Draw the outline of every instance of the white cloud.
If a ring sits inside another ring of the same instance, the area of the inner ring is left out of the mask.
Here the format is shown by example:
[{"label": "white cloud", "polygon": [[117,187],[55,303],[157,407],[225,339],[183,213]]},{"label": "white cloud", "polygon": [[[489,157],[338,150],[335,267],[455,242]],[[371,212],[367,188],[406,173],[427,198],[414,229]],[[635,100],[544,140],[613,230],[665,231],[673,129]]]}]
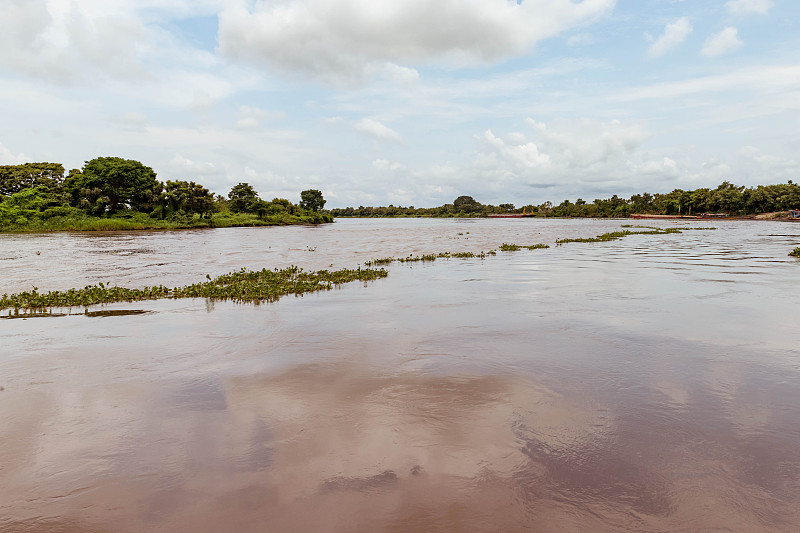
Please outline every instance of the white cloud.
[{"label": "white cloud", "polygon": [[21,164],[29,161],[27,157],[23,154],[15,154],[10,151],[4,144],[0,142],[0,164],[7,165],[12,165]]},{"label": "white cloud", "polygon": [[753,67],[736,70],[724,74],[694,78],[686,80],[673,81],[632,88],[618,93],[610,97],[610,101],[622,101],[626,102],[645,99],[662,100],[716,92],[727,92],[734,88],[740,90],[753,90],[758,91],[758,95],[768,94],[772,95],[784,93],[792,97],[793,108],[797,110],[797,101],[794,97],[798,94],[800,87],[800,65],[778,65],[776,66]]},{"label": "white cloud", "polygon": [[391,205],[410,205],[415,197],[415,191],[408,189],[397,188],[392,190],[387,193],[387,198]]},{"label": "white cloud", "polygon": [[236,114],[237,119],[236,124],[237,129],[257,129],[261,127],[262,122],[285,118],[285,113],[265,110],[253,106],[241,105]]},{"label": "white cloud", "polygon": [[[481,192],[486,201],[500,202],[515,198],[520,202],[529,200],[532,191],[555,191],[565,197],[571,194],[567,189],[577,183],[594,184],[578,194],[592,194],[591,189],[611,179],[630,178],[635,175],[628,160],[636,160],[638,165],[644,165],[650,159],[638,157],[637,151],[650,134],[638,123],[625,124],[618,121],[600,122],[592,120],[555,120],[547,123],[526,119],[535,140],[515,142],[511,140],[513,135],[498,136],[490,129],[478,138],[479,150],[454,175],[459,176],[459,189]],[[662,157],[659,161],[662,170],[657,177],[671,176],[676,173],[669,166],[669,162]],[[432,179],[430,183],[448,183]]]},{"label": "white cloud", "polygon": [[391,162],[387,160],[383,159],[377,159],[372,162],[372,168],[376,170],[384,172],[387,171],[394,171],[399,170],[403,168],[402,164],[398,162]]},{"label": "white cloud", "polygon": [[139,52],[148,38],[146,30],[140,20],[128,14],[116,14],[103,9],[102,3],[61,0],[45,1],[35,0],[21,2],[13,0],[0,0],[0,18],[3,22],[3,30],[0,34],[0,66],[35,77],[63,83],[74,83],[95,75],[98,71],[110,76],[130,79],[144,75],[139,58]]},{"label": "white cloud", "polygon": [[540,41],[570,28],[585,24],[610,12],[617,0],[527,0],[520,3],[503,0],[470,0],[452,1],[406,0],[399,2],[382,2],[371,0],[257,0],[250,10],[242,5],[223,10],[219,16],[219,49],[230,57],[266,65],[281,71],[328,82],[346,84],[362,80],[376,63],[417,63],[443,60],[457,65],[492,62],[523,53]]},{"label": "white cloud", "polygon": [[420,77],[419,73],[416,69],[405,67],[391,63],[386,63],[384,66],[384,76],[388,79],[397,83],[406,84],[412,83],[418,81]]},{"label": "white cloud", "polygon": [[759,148],[752,146],[744,146],[739,152],[739,165],[743,167],[751,167],[756,171],[766,172],[772,175],[788,174],[789,178],[800,170],[800,163],[795,160],[769,154],[764,154]]},{"label": "white cloud", "polygon": [[168,177],[162,179],[196,180],[199,177],[206,177],[220,173],[212,162],[204,161],[195,161],[185,157],[179,153],[175,153],[174,157],[168,162],[167,168],[172,176],[177,176],[173,178]]},{"label": "white cloud", "polygon": [[718,33],[714,34],[707,38],[700,53],[705,56],[714,57],[734,50],[741,47],[744,43],[739,37],[737,28],[732,27],[727,27]]},{"label": "white cloud", "polygon": [[648,52],[651,57],[657,57],[662,55],[680,45],[693,30],[693,28],[687,17],[682,17],[674,22],[667,24],[663,33],[650,47]]},{"label": "white cloud", "polygon": [[576,121],[570,120],[555,120],[548,124],[528,118],[526,122],[532,127],[542,148],[553,160],[554,165],[567,169],[586,169],[636,150],[650,135],[646,128],[638,123],[625,124],[617,120],[602,122],[586,119]]},{"label": "white cloud", "polygon": [[765,14],[770,10],[773,5],[772,0],[731,0],[725,3],[726,8],[733,16],[742,16],[750,14]]},{"label": "white cloud", "polygon": [[[493,134],[491,130],[487,130],[484,134],[484,138],[486,142],[494,151],[495,156],[499,155],[504,160],[511,163],[518,168],[530,169],[548,165],[550,161],[550,157],[546,154],[541,154],[537,145],[533,142],[529,142],[521,144],[513,144],[507,143]],[[484,155],[483,164],[485,164],[486,160]]]},{"label": "white cloud", "polygon": [[404,144],[402,137],[395,131],[376,120],[367,118],[365,118],[353,124],[353,127],[360,132],[368,135],[380,141],[389,142],[400,144]]},{"label": "white cloud", "polygon": [[148,124],[148,119],[144,114],[136,112],[128,112],[111,119],[111,123],[120,128],[136,131],[144,131]]},{"label": "white cloud", "polygon": [[679,168],[677,162],[671,158],[665,156],[661,161],[657,160],[647,160],[638,164],[631,161],[626,162],[629,168],[634,174],[641,174],[658,176],[663,177],[667,176],[676,177],[679,175]]},{"label": "white cloud", "polygon": [[240,89],[252,87],[261,81],[254,75],[224,64],[213,52],[196,48],[195,44],[181,39],[181,32],[171,31],[171,23],[183,17],[213,16],[226,0],[25,0],[0,0],[0,18],[3,22],[3,30],[0,34],[0,69],[60,87],[69,86],[90,87],[94,93],[104,90],[132,99],[203,110]]}]

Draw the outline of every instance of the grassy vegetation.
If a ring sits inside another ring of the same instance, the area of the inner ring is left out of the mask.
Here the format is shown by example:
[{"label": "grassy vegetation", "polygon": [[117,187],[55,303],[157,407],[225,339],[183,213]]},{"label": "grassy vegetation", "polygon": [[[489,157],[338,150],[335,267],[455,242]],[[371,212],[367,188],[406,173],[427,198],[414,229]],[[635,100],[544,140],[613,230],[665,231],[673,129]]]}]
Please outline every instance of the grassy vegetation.
[{"label": "grassy vegetation", "polygon": [[215,213],[205,217],[198,214],[162,220],[143,213],[135,213],[118,216],[91,216],[75,208],[68,216],[55,216],[48,218],[27,218],[8,221],[0,227],[0,231],[20,233],[36,232],[71,231],[115,231],[138,230],[168,230],[202,228],[246,227],[303,224],[317,224],[331,221],[331,216],[316,212],[306,212],[299,214],[282,213],[274,215],[260,216],[249,213],[234,213],[227,211],[220,213]]},{"label": "grassy vegetation", "polygon": [[275,301],[284,295],[293,294],[297,295],[323,290],[329,290],[335,286],[354,281],[371,281],[389,275],[384,269],[343,269],[335,271],[322,270],[314,272],[306,272],[296,266],[284,269],[252,271],[244,269],[226,274],[213,279],[207,276],[207,281],[181,287],[170,288],[163,285],[134,289],[105,285],[101,283],[83,288],[39,293],[36,287],[29,291],[11,295],[5,294],[0,299],[0,310],[11,309],[41,309],[55,307],[87,306],[114,302],[150,300],[169,298],[206,298],[239,302],[254,302]]},{"label": "grassy vegetation", "polygon": [[795,249],[791,251],[788,255],[792,257],[795,257],[800,258],[800,247],[796,247]]}]

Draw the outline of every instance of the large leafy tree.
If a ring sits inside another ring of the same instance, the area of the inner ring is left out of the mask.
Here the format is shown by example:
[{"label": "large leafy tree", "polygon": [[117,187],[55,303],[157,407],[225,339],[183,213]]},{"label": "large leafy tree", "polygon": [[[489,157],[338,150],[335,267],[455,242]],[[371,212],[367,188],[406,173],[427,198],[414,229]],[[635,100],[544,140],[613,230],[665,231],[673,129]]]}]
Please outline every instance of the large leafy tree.
[{"label": "large leafy tree", "polygon": [[66,187],[72,197],[73,205],[81,207],[94,214],[113,214],[119,211],[129,209],[134,211],[147,212],[152,210],[162,189],[162,185],[156,178],[156,173],[150,168],[137,161],[114,157],[100,157],[86,162],[82,171],[71,170],[66,182]]},{"label": "large leafy tree", "polygon": [[228,206],[231,212],[246,212],[250,211],[254,204],[260,200],[258,195],[252,186],[246,183],[239,183],[231,189],[228,195]]},{"label": "large leafy tree", "polygon": [[311,211],[318,211],[322,209],[326,203],[320,190],[313,189],[301,191],[301,199],[300,206]]},{"label": "large leafy tree", "polygon": [[480,210],[481,204],[475,200],[470,196],[463,195],[465,196],[459,196],[455,201],[454,199],[453,205],[456,211],[466,213],[474,212]]},{"label": "large leafy tree", "polygon": [[198,213],[204,215],[211,213],[214,209],[214,197],[207,188],[192,181],[166,181],[164,191],[161,196],[166,208],[173,213],[181,211],[190,214]]},{"label": "large leafy tree", "polygon": [[60,187],[64,179],[64,167],[58,163],[28,163],[17,165],[0,165],[0,196],[9,196],[28,188],[43,187],[52,191]]}]

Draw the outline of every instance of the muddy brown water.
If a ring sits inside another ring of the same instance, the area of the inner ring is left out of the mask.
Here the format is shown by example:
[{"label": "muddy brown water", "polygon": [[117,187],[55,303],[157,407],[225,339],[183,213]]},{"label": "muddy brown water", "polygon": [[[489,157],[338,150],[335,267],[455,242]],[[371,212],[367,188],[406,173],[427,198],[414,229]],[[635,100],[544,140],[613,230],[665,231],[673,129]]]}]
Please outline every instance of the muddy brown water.
[{"label": "muddy brown water", "polygon": [[[89,309],[53,310],[54,316],[0,321],[0,532],[275,531],[796,531],[800,520],[800,329],[798,325],[800,262],[785,255],[800,243],[800,227],[786,223],[713,221],[718,230],[629,237],[609,243],[573,243],[544,250],[499,253],[496,257],[389,266],[389,278],[257,306],[195,300],[123,303]],[[0,292],[60,289],[101,281],[128,286],[189,283],[234,269],[299,265],[306,268],[351,267],[371,258],[443,251],[488,250],[504,242],[530,244],[617,230],[624,221],[514,220],[344,220],[321,228],[269,228],[157,233],[0,235]]]}]

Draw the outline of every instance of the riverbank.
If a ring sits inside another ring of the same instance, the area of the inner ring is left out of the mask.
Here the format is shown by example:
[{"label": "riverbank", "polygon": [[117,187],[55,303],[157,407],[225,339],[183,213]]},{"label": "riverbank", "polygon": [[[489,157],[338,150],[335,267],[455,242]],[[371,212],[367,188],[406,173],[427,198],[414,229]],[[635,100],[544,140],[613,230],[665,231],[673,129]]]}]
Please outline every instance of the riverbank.
[{"label": "riverbank", "polygon": [[25,233],[86,231],[171,230],[213,228],[244,227],[300,225],[331,223],[335,220],[329,215],[316,212],[307,212],[301,215],[282,214],[263,217],[248,213],[226,213],[214,213],[209,218],[196,215],[188,217],[175,217],[163,220],[141,213],[123,216],[103,217],[95,217],[87,215],[71,216],[57,216],[49,218],[26,220],[0,226],[0,233]]}]

